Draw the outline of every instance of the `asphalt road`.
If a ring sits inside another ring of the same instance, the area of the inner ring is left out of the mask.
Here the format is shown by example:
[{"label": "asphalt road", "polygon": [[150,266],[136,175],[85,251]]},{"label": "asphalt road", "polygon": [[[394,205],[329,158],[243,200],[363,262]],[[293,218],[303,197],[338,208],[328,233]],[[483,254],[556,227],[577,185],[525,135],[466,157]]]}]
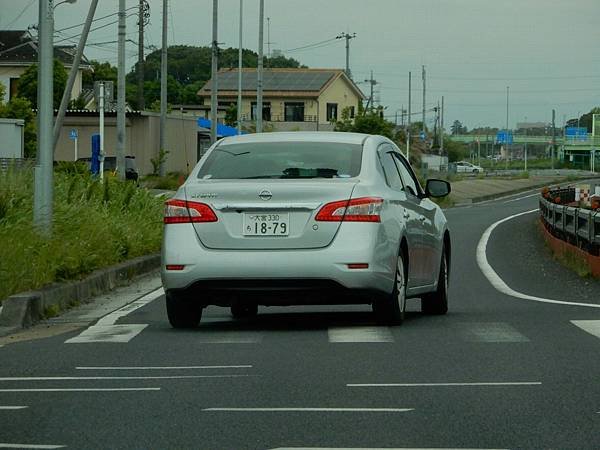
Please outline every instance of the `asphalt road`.
[{"label": "asphalt road", "polygon": [[[104,317],[99,323],[81,326],[82,316],[70,324],[46,324],[23,335],[21,343],[2,339],[0,350],[0,448],[19,443],[23,448],[150,449],[403,448],[540,449],[600,449],[600,331],[600,308],[530,301],[504,295],[494,289],[477,264],[476,249],[484,230],[499,219],[537,207],[536,197],[514,198],[447,211],[452,232],[453,254],[449,314],[442,317],[422,316],[416,299],[411,301],[406,322],[399,328],[376,327],[369,307],[326,307],[262,308],[255,320],[234,321],[224,308],[207,309],[199,330],[173,331],[166,320],[162,295],[146,296],[126,311]],[[492,233],[487,250],[488,261],[498,275],[515,291],[561,301],[600,304],[600,282],[579,279],[552,260],[534,230],[535,212],[503,223]]]}]

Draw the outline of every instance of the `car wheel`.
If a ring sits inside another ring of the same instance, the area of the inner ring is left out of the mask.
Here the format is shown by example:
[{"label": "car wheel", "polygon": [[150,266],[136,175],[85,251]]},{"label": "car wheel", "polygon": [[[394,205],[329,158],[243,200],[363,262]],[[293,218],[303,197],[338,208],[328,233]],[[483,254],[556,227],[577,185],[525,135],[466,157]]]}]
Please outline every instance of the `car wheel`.
[{"label": "car wheel", "polygon": [[477,169],[473,169],[473,173],[475,174],[479,173],[479,170]]},{"label": "car wheel", "polygon": [[194,328],[198,326],[202,315],[202,306],[193,301],[171,292],[166,292],[166,305],[168,320],[173,328]]},{"label": "car wheel", "polygon": [[235,304],[231,306],[231,313],[234,318],[244,318],[255,317],[258,312],[258,304]]},{"label": "car wheel", "polygon": [[442,257],[440,267],[437,290],[433,293],[423,296],[421,300],[421,310],[424,314],[437,315],[442,315],[447,313],[448,309],[448,291],[449,277],[448,264],[445,249],[442,253]]},{"label": "car wheel", "polygon": [[373,301],[373,310],[379,323],[387,325],[401,325],[404,319],[406,303],[406,286],[407,272],[402,251],[398,257],[394,284],[394,288],[390,294],[385,294]]}]

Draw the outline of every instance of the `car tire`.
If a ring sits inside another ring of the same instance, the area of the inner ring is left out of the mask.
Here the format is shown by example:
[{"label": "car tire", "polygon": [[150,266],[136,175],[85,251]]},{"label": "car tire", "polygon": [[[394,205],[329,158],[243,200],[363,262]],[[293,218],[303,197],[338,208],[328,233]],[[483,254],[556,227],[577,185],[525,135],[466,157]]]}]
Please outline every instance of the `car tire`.
[{"label": "car tire", "polygon": [[166,292],[166,305],[168,320],[173,328],[194,328],[198,326],[202,315],[202,306],[192,300],[183,297],[171,292]]},{"label": "car tire", "polygon": [[407,268],[405,264],[405,260],[404,255],[400,251],[396,266],[396,272],[393,289],[390,294],[384,294],[374,300],[372,306],[378,322],[383,325],[390,325],[394,326],[401,325],[404,319],[406,304],[406,292]]},{"label": "car tire", "polygon": [[480,173],[479,172],[479,170],[477,169],[473,169],[473,173],[476,174]]},{"label": "car tire", "polygon": [[448,263],[445,250],[442,253],[439,276],[438,277],[438,285],[436,291],[433,293],[423,296],[421,300],[421,309],[422,313],[430,315],[443,315],[447,313],[448,309],[448,290],[449,276]]},{"label": "car tire", "polygon": [[235,318],[246,318],[255,317],[258,312],[258,304],[233,304],[230,309],[232,316]]}]

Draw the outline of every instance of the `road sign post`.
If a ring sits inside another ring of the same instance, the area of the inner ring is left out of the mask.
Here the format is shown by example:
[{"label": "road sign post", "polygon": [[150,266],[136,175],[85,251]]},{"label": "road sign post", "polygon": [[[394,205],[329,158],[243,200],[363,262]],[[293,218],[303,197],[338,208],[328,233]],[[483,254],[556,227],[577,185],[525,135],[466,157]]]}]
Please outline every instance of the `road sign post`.
[{"label": "road sign post", "polygon": [[78,130],[76,129],[71,129],[70,132],[69,138],[74,141],[74,161],[77,161],[78,157]]}]

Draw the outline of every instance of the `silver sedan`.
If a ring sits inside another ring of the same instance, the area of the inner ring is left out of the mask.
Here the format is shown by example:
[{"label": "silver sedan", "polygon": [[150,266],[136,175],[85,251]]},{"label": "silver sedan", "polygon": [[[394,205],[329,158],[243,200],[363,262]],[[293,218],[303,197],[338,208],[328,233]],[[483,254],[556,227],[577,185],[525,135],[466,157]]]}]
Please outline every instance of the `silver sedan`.
[{"label": "silver sedan", "polygon": [[196,327],[200,321],[203,308],[209,305],[230,307],[234,318],[256,315],[258,305],[371,304],[380,322],[395,325],[402,323],[407,297],[420,297],[423,313],[446,314],[451,244],[446,218],[430,197],[442,197],[450,193],[450,184],[441,180],[428,180],[423,190],[406,159],[393,142],[385,137],[350,133],[296,132],[252,134],[220,140],[208,150],[173,198],[166,202],[162,254],[162,275],[169,321],[174,328]]}]

